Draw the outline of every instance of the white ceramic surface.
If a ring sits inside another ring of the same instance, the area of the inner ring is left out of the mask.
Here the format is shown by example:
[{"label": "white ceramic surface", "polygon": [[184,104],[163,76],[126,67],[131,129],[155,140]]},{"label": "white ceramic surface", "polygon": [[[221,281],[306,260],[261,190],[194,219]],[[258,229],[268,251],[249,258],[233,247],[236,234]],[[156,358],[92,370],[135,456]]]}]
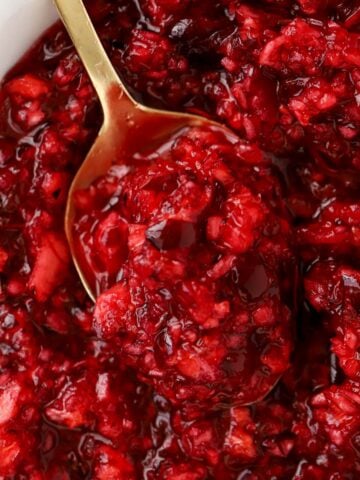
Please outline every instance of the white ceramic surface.
[{"label": "white ceramic surface", "polygon": [[51,0],[0,0],[0,80],[11,67],[17,62],[33,43],[57,18],[56,12]]}]

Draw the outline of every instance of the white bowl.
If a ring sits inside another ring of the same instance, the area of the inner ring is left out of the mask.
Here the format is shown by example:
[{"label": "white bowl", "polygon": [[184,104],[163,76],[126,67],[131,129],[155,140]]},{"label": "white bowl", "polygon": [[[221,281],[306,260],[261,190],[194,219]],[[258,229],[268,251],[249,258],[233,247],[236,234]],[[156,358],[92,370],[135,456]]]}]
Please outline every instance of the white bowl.
[{"label": "white bowl", "polygon": [[58,17],[51,0],[0,0],[0,81],[7,72],[22,56],[51,24],[55,22]]}]

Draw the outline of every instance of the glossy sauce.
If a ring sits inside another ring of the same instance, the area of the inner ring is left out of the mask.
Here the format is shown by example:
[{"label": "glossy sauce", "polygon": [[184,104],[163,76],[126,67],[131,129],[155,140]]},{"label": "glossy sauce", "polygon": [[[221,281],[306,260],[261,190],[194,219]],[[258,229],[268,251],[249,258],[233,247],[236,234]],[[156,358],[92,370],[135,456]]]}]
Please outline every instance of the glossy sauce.
[{"label": "glossy sauce", "polygon": [[[241,303],[254,306],[269,292],[292,311],[295,337],[289,325],[278,338],[286,341],[289,334],[296,340],[290,359],[279,363],[287,372],[266,399],[250,407],[225,405],[234,391],[214,409],[208,406],[220,399],[198,385],[193,399],[191,385],[173,398],[173,385],[163,374],[180,330],[175,320],[159,333],[149,321],[141,343],[126,341],[127,329],[116,335],[105,336],[70,262],[63,230],[64,205],[71,178],[85,156],[102,121],[96,96],[64,32],[56,25],[7,77],[0,91],[0,443],[0,477],[19,479],[198,479],[356,479],[359,475],[359,439],[360,395],[358,358],[359,260],[359,204],[358,183],[359,155],[359,40],[358,7],[355,1],[260,1],[255,4],[230,1],[202,2],[159,0],[139,2],[123,1],[94,3],[89,7],[108,52],[137,97],[150,105],[206,113],[225,122],[250,143],[241,146],[241,168],[233,170],[245,180],[275,217],[287,219],[291,257],[300,272],[297,281],[285,262],[278,285],[269,287],[268,277],[273,275],[255,253],[240,256],[227,278]],[[162,238],[163,227],[157,223],[147,232],[147,240],[158,252],[173,246],[173,236]],[[225,372],[246,373],[246,354],[239,347],[223,365]],[[211,347],[204,351],[217,355],[224,347],[221,328],[214,328],[215,334],[205,336]],[[182,223],[180,248],[196,250],[193,228]],[[157,318],[159,304],[168,314],[169,294],[163,288],[155,303],[153,316],[137,316],[137,321]],[[271,258],[278,259],[285,251],[286,236],[277,231],[280,247]],[[259,332],[247,338],[258,355]],[[210,270],[215,277],[229,266],[224,263]],[[148,343],[156,333],[155,363]],[[200,270],[211,262],[207,259],[190,264]],[[177,362],[188,376],[194,372],[185,362]],[[196,332],[189,328],[186,339],[191,342]],[[171,191],[173,184],[168,179],[165,188]],[[105,192],[104,199],[112,198],[113,192]],[[114,234],[114,244],[123,236]]]}]

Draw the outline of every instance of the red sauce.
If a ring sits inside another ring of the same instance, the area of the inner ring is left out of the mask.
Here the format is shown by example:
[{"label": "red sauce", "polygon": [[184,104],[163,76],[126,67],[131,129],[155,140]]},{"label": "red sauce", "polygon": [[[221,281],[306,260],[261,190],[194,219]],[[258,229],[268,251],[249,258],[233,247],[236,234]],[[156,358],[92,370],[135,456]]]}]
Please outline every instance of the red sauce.
[{"label": "red sauce", "polygon": [[162,154],[135,160],[126,172],[115,168],[78,197],[79,215],[76,229],[101,295],[95,307],[89,302],[72,266],[63,230],[63,213],[70,181],[92,142],[102,120],[96,95],[62,27],[55,25],[7,77],[0,92],[0,476],[5,479],[184,480],[319,480],[357,479],[360,472],[360,383],[359,348],[360,264],[359,129],[360,59],[359,8],[356,1],[263,0],[258,2],[169,0],[100,1],[88,6],[110,56],[135,95],[146,104],[203,113],[227,123],[243,139],[235,146],[214,132],[189,130],[170,143]]},{"label": "red sauce", "polygon": [[280,182],[272,172],[272,164],[256,146],[243,141],[232,142],[221,132],[205,127],[182,130],[156,151],[136,154],[128,165],[115,162],[105,177],[99,179],[89,189],[76,191],[75,206],[77,213],[74,234],[85,271],[95,273],[97,291],[102,293],[96,303],[93,325],[98,337],[111,341],[114,337],[121,342],[120,360],[132,367],[173,404],[195,410],[192,414],[207,408],[219,408],[225,404],[248,404],[263,398],[288,367],[292,344],[292,322],[293,299],[296,293],[296,260],[291,245],[290,217],[282,200]]}]

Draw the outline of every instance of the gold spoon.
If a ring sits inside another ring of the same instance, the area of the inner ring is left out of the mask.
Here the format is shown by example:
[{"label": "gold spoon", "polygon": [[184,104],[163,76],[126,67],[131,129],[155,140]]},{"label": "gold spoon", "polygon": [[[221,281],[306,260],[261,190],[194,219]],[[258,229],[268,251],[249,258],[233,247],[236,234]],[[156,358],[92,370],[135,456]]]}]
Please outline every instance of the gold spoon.
[{"label": "gold spoon", "polygon": [[91,22],[82,0],[54,0],[56,7],[93,84],[99,98],[103,112],[104,120],[96,140],[75,177],[69,191],[65,217],[65,229],[73,260],[84,287],[91,298],[95,301],[97,293],[86,276],[79,261],[79,257],[74,246],[73,227],[75,210],[74,201],[74,192],[80,189],[86,188],[96,179],[105,174],[114,163],[118,163],[118,158],[126,158],[152,145],[160,145],[166,143],[176,132],[185,127],[205,127],[220,130],[234,143],[237,139],[234,133],[219,123],[191,114],[152,109],[139,104],[133,99],[120,79],[109,59]]}]

